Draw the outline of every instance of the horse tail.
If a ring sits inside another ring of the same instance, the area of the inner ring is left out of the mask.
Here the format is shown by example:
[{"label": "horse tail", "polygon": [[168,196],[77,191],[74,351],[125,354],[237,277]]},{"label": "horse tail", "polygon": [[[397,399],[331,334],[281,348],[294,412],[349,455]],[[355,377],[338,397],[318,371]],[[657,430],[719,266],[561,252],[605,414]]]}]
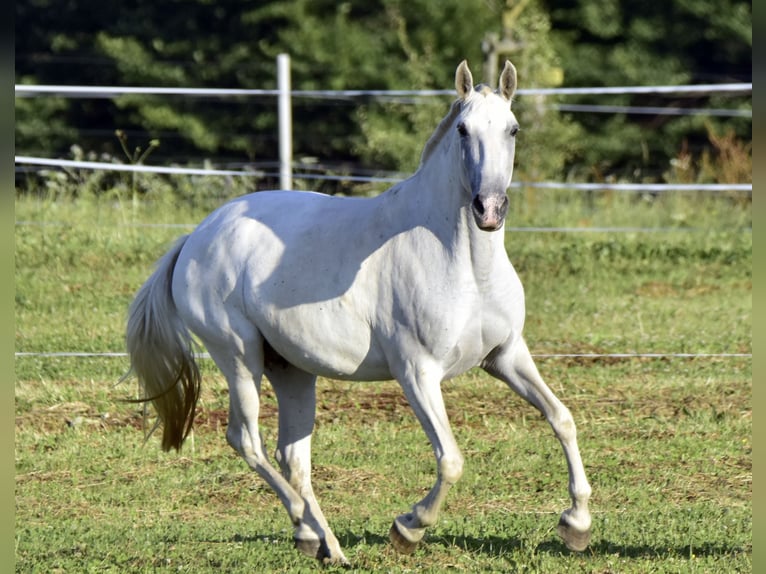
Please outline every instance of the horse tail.
[{"label": "horse tail", "polygon": [[139,290],[129,309],[126,334],[126,343],[130,361],[130,372],[137,376],[143,397],[135,402],[152,402],[159,418],[149,435],[162,423],[163,428],[162,447],[166,452],[172,448],[179,450],[192,428],[200,392],[201,376],[193,354],[195,346],[190,332],[179,315],[172,297],[171,289],[173,272],[180,252],[188,236],[184,236],[158,262],[155,271]]}]

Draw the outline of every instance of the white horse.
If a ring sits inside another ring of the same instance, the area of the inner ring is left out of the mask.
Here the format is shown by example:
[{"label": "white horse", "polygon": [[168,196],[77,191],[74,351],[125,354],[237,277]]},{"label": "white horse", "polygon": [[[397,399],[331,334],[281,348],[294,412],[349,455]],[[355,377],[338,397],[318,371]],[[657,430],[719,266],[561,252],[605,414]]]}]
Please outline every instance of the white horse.
[{"label": "white horse", "polygon": [[[397,551],[411,553],[436,520],[449,489],[460,479],[464,463],[448,421],[440,386],[443,381],[479,365],[543,412],[562,446],[567,460],[572,507],[563,512],[557,528],[569,549],[585,550],[590,539],[589,486],[578,449],[573,417],[541,379],[522,335],[525,312],[523,287],[506,254],[504,227],[519,124],[509,106],[516,87],[516,69],[506,61],[497,91],[474,83],[465,60],[456,69],[457,99],[426,144],[417,173],[373,199],[338,198],[307,192],[280,191],[258,192],[230,201],[215,211],[164,256],[131,305],[126,339],[132,368],[163,424],[162,447],[179,449],[192,426],[200,385],[192,333],[198,337],[226,378],[231,395],[227,441],[280,497],[294,526],[294,540],[299,550],[326,561],[348,562],[314,495],[311,482],[311,439],[315,418],[315,385],[317,376],[360,381],[397,379],[432,445],[437,465],[436,483],[424,499],[395,519],[389,535]],[[265,452],[258,428],[259,392],[263,374],[271,381],[279,405],[277,470]]]}]

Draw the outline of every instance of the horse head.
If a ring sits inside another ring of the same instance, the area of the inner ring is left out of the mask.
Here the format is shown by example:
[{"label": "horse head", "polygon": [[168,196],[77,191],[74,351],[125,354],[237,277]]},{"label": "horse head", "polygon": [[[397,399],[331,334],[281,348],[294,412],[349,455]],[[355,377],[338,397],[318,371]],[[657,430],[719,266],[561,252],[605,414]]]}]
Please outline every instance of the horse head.
[{"label": "horse head", "polygon": [[456,69],[455,83],[461,109],[453,125],[459,138],[460,159],[462,164],[461,179],[463,186],[470,194],[470,206],[476,224],[483,231],[495,231],[503,227],[508,208],[508,199],[506,192],[510,184],[513,170],[515,151],[515,137],[520,127],[511,109],[511,100],[516,88],[516,70],[510,61],[506,61],[496,91],[482,84],[474,87],[472,75],[465,60]]}]

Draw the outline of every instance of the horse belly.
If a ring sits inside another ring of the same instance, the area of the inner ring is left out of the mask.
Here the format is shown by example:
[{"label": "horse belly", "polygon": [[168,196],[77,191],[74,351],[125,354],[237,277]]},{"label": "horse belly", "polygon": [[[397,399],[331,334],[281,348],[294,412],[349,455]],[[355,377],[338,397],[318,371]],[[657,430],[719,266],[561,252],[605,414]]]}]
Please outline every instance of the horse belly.
[{"label": "horse belly", "polygon": [[390,369],[382,351],[376,343],[369,325],[355,317],[337,310],[338,302],[329,302],[305,304],[287,309],[277,309],[272,306],[264,308],[253,320],[265,338],[277,353],[290,363],[308,372],[328,378],[362,380],[385,380],[391,378]]}]

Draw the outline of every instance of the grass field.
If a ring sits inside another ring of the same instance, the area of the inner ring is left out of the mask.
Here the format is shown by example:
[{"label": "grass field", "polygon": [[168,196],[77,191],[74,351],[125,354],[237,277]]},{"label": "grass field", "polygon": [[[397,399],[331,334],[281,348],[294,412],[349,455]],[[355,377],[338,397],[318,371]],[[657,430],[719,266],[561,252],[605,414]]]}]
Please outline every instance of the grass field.
[{"label": "grass field", "polygon": [[[355,384],[321,379],[314,460],[316,493],[356,572],[390,572],[743,572],[752,570],[752,361],[750,357],[620,358],[539,358],[541,374],[575,415],[583,458],[594,490],[592,547],[580,555],[567,551],[554,532],[559,513],[568,506],[565,458],[544,419],[503,385],[476,370],[444,384],[445,401],[467,464],[463,478],[450,494],[441,520],[412,557],[395,554],[386,537],[392,519],[422,497],[433,482],[434,462],[428,443],[395,383]],[[123,400],[137,395],[133,383],[114,386],[128,365],[124,357],[34,357],[16,358],[16,572],[293,572],[318,570],[319,566],[292,549],[290,523],[276,497],[225,443],[227,387],[211,363],[203,362],[204,390],[193,440],[180,454],[162,454],[154,437],[144,444],[142,411]],[[527,290],[527,339],[533,353],[751,353],[752,241],[749,205],[733,198],[674,195],[660,198],[546,193],[513,195],[509,226],[651,226],[676,229],[657,233],[508,233],[506,246]],[[71,201],[19,197],[16,202],[16,352],[122,351],[126,309],[155,260],[185,228],[166,226],[199,221],[209,205],[129,204],[112,199]],[[276,401],[265,383],[262,429],[270,451],[275,445]]]}]

